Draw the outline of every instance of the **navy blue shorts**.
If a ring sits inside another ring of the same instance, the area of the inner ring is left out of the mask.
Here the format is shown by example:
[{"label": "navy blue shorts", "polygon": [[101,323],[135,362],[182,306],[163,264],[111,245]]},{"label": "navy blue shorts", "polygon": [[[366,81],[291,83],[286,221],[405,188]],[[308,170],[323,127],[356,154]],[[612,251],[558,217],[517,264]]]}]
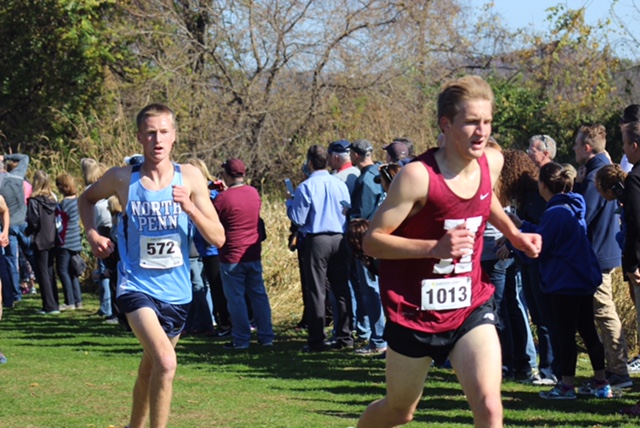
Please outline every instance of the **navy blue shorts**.
[{"label": "navy blue shorts", "polygon": [[431,357],[437,366],[442,365],[447,359],[458,340],[475,327],[485,324],[497,325],[497,317],[493,297],[485,303],[474,310],[458,329],[442,333],[426,333],[407,328],[395,323],[387,321],[385,328],[384,337],[389,347],[401,355],[413,358]]},{"label": "navy blue shorts", "polygon": [[130,292],[121,295],[115,300],[120,310],[119,320],[130,330],[131,330],[125,315],[141,308],[146,307],[151,308],[155,312],[162,327],[170,339],[180,335],[185,325],[190,305],[190,303],[179,305],[170,304],[159,300],[140,292]]}]

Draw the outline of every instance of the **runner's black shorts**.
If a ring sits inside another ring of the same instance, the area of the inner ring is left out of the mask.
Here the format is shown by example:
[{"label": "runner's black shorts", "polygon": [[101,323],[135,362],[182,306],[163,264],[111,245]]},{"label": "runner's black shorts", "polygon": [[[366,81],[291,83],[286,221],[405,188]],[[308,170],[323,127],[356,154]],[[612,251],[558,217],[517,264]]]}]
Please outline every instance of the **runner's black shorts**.
[{"label": "runner's black shorts", "polygon": [[437,365],[442,365],[447,359],[454,346],[463,336],[474,328],[486,324],[497,325],[497,316],[493,296],[488,301],[474,310],[458,329],[442,333],[426,333],[407,328],[388,320],[385,327],[384,337],[388,346],[396,352],[406,357],[415,358],[431,357]]}]

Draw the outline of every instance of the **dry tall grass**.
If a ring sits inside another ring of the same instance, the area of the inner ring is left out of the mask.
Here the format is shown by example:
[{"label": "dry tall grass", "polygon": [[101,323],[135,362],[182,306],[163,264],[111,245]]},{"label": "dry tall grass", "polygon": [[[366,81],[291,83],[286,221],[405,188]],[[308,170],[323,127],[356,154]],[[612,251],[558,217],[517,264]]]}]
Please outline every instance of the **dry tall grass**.
[{"label": "dry tall grass", "polygon": [[270,299],[274,323],[282,324],[294,324],[299,321],[302,313],[302,300],[299,271],[296,253],[289,250],[287,245],[288,241],[290,221],[287,216],[284,199],[275,197],[264,197],[261,214],[266,226],[268,239],[263,243],[262,256],[265,283]]}]

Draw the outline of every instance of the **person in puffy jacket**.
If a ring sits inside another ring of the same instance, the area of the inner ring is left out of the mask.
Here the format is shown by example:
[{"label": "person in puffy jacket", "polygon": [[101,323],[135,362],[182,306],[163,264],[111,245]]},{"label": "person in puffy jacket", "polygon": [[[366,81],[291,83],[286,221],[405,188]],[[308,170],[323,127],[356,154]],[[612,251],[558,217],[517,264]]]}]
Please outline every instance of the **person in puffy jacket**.
[{"label": "person in puffy jacket", "polygon": [[580,334],[586,346],[594,373],[594,379],[580,388],[579,393],[592,394],[601,398],[608,398],[614,396],[605,375],[605,362],[604,349],[595,327],[593,305],[593,295],[602,281],[602,277],[596,255],[587,237],[586,212],[586,205],[583,197],[579,194],[571,192],[572,178],[569,171],[560,164],[551,162],[543,166],[540,171],[538,187],[540,194],[547,203],[538,225],[525,221],[520,225],[522,232],[538,232],[542,237],[542,249],[539,257],[541,277],[541,290],[551,296],[551,309],[555,326],[559,335],[558,348],[562,379],[551,391],[540,392],[540,396],[545,399],[576,399],[576,392],[574,384],[577,359],[576,331]]},{"label": "person in puffy jacket", "polygon": [[54,269],[54,259],[56,235],[56,210],[57,202],[52,190],[53,184],[48,175],[43,170],[38,170],[34,175],[32,196],[28,199],[27,214],[27,223],[26,234],[31,236],[34,264],[36,279],[39,285],[43,306],[41,314],[59,314],[59,302]]}]

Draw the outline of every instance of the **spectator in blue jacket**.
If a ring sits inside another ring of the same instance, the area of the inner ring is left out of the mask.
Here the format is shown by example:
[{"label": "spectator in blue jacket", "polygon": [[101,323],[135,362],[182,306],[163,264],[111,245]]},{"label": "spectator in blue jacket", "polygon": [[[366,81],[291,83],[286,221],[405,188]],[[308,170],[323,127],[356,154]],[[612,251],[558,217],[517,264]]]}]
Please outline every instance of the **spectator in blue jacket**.
[{"label": "spectator in blue jacket", "polygon": [[627,366],[627,347],[622,325],[616,309],[613,297],[612,274],[613,269],[621,265],[621,250],[615,237],[620,232],[620,220],[617,211],[617,201],[606,201],[598,192],[595,183],[596,174],[603,166],[612,164],[605,150],[606,140],[606,128],[601,125],[580,126],[573,148],[578,162],[581,166],[573,190],[584,197],[586,204],[586,220],[589,239],[596,254],[602,272],[603,282],[594,295],[595,320],[604,345],[607,364],[607,376],[611,385],[623,388],[631,387],[632,383]]},{"label": "spectator in blue jacket", "polygon": [[[349,220],[362,219],[370,221],[386,195],[376,178],[381,174],[379,169],[372,159],[373,146],[368,140],[356,140],[350,146],[350,154],[352,163],[360,169],[360,175],[357,179],[351,197],[351,207],[349,214]],[[355,265],[358,281],[358,287],[365,315],[368,320],[368,332],[361,338],[368,341],[368,345],[355,351],[360,355],[375,355],[386,351],[387,343],[383,337],[385,324],[385,317],[383,311],[377,274],[373,276],[361,260],[356,260]]]},{"label": "spectator in blue jacket", "polygon": [[570,191],[572,180],[567,170],[557,163],[549,163],[540,168],[539,193],[548,202],[538,225],[524,221],[521,225],[521,231],[540,233],[543,243],[540,255],[541,290],[550,295],[552,312],[559,339],[558,356],[560,363],[562,380],[549,391],[541,392],[540,396],[545,399],[556,399],[563,400],[576,398],[575,383],[575,373],[577,361],[577,347],[575,339],[576,330],[584,340],[594,373],[594,379],[587,385],[580,388],[579,393],[591,394],[601,398],[611,398],[613,394],[605,375],[604,349],[595,328],[593,307],[594,301],[592,296],[602,281],[602,277],[595,253],[587,238],[586,209],[583,197]]}]

